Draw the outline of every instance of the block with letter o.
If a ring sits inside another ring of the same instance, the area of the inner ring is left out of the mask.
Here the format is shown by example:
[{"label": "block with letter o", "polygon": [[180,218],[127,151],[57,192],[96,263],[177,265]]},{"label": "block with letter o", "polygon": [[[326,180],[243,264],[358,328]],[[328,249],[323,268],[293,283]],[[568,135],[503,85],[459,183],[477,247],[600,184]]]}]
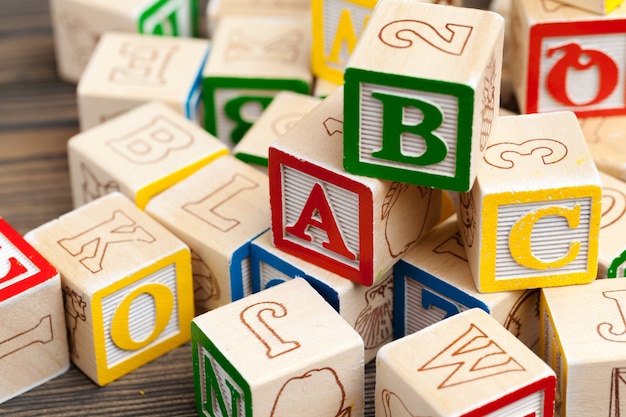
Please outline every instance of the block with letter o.
[{"label": "block with letter o", "polygon": [[186,342],[190,336],[189,325],[194,313],[190,249],[170,232],[138,208],[127,198],[116,192],[100,198],[35,229],[28,234],[29,241],[46,256],[53,259],[60,272],[66,303],[66,320],[72,362],[99,385],[105,385]]},{"label": "block with letter o", "polygon": [[492,12],[403,0],[383,0],[377,4],[345,71],[345,117],[344,168],[351,173],[458,191],[467,191],[473,183],[481,156],[489,139],[494,117],[498,113],[504,31],[504,22],[501,16]]},{"label": "block with letter o", "polygon": [[602,190],[600,178],[575,115],[571,112],[552,112],[544,114],[509,116],[500,117],[493,138],[484,155],[484,163],[470,192],[461,194],[459,201],[459,227],[477,288],[483,292],[490,292],[585,283],[597,278],[598,240],[600,225]]}]

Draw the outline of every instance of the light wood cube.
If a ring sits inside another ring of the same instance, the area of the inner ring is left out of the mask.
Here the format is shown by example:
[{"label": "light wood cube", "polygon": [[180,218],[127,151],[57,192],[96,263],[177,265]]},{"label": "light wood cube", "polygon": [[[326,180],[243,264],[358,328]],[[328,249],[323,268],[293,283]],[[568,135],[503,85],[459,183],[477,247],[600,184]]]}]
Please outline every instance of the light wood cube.
[{"label": "light wood cube", "polygon": [[77,87],[78,114],[81,131],[88,129],[149,101],[161,101],[185,117],[199,124],[198,106],[201,98],[201,75],[209,50],[209,41],[202,39],[178,38],[115,32],[106,32],[100,39],[81,77]]},{"label": "light wood cube", "polygon": [[521,290],[490,293],[477,292],[458,227],[456,216],[452,216],[436,227],[422,239],[394,265],[394,337],[399,338],[414,333],[446,318],[472,308],[480,308],[492,316],[533,351],[537,351],[539,335],[539,325],[538,312],[539,290]]},{"label": "light wood cube", "polygon": [[0,315],[2,322],[0,329],[0,404],[68,371],[70,364],[68,344],[66,336],[62,289],[59,272],[38,252],[8,223],[0,217]]},{"label": "light wood cube", "polygon": [[441,210],[441,190],[349,174],[343,170],[342,136],[343,130],[343,89],[339,89],[328,97],[272,144],[269,153],[270,198],[274,243],[278,248],[363,285],[372,285],[382,277],[400,257],[438,221]]},{"label": "light wood cube", "polygon": [[483,10],[437,5],[411,0],[380,0],[348,63],[345,74],[345,93],[344,168],[351,173],[458,191],[468,191],[475,178],[499,106],[504,30],[504,19],[499,14]]},{"label": "light wood cube", "polygon": [[78,81],[93,52],[102,33],[113,30],[123,32],[185,37],[198,36],[197,0],[115,0],[106,2],[98,0],[50,0],[50,9],[54,36],[57,67],[60,77],[66,81],[74,83]]},{"label": "light wood cube", "polygon": [[623,0],[556,0],[560,3],[571,5],[581,9],[600,14],[607,14],[613,10],[621,4]]},{"label": "light wood cube", "polygon": [[74,206],[77,207],[112,191],[120,191],[135,202],[139,208],[144,208],[150,198],[193,173],[217,158],[228,153],[226,146],[217,139],[161,102],[149,102],[107,122],[77,134],[68,141],[68,160]]},{"label": "light wood cube", "polygon": [[377,359],[376,392],[376,417],[411,416],[451,417],[456,416],[498,416],[553,417],[556,379],[552,369],[492,317],[479,308],[473,308],[443,320],[418,332],[395,341],[380,349]]},{"label": "light wood cube", "polygon": [[270,214],[268,180],[266,175],[231,156],[223,156],[182,181],[152,198],[146,207],[146,212],[155,218],[188,245],[194,254],[193,264],[196,310],[199,314],[252,294],[252,284],[250,268],[250,242],[270,227]]},{"label": "light wood cube", "polygon": [[622,180],[626,180],[626,130],[624,127],[626,124],[626,116],[610,116],[606,117],[597,117],[579,118],[579,121],[595,163],[598,169]]},{"label": "light wood cube", "polygon": [[381,346],[393,340],[393,282],[392,269],[373,286],[368,287],[357,284],[325,269],[280,250],[273,245],[270,230],[251,242],[251,265],[253,284],[253,290],[257,292],[297,277],[304,278],[363,338],[366,363],[372,361]]},{"label": "light wood cube", "polygon": [[363,417],[364,388],[363,340],[304,279],[294,279],[199,316],[192,321],[192,346],[197,410],[199,415],[242,416],[266,417],[289,416],[314,417],[322,416]]},{"label": "light wood cube", "polygon": [[279,91],[285,90],[306,94],[310,92],[313,78],[310,69],[310,25],[308,17],[298,16],[261,16],[252,18],[247,16],[223,16],[212,40],[212,48],[203,73],[203,99],[205,114],[205,129],[231,146],[237,144]]},{"label": "light wood cube", "polygon": [[626,241],[624,238],[624,231],[626,227],[626,183],[605,173],[600,173],[600,177],[602,182],[602,213],[599,236],[598,249],[598,278],[617,278],[626,277]]},{"label": "light wood cube", "polygon": [[278,137],[284,133],[306,114],[321,102],[320,98],[288,91],[283,91],[278,93],[237,145],[232,150],[234,156],[245,162],[267,168],[269,147]]},{"label": "light wood cube", "polygon": [[571,112],[554,112],[544,114],[505,116],[499,118],[490,143],[485,152],[484,161],[472,190],[461,195],[459,207],[459,226],[477,288],[482,292],[490,292],[586,283],[596,278],[598,257],[598,237],[600,225],[602,188],[600,178],[575,115]]},{"label": "light wood cube", "polygon": [[190,253],[187,246],[117,191],[72,211],[29,232],[25,238],[48,259],[53,259],[55,267],[59,270],[66,302],[66,314],[72,362],[97,384],[102,386],[125,375],[184,343],[190,339],[190,322],[193,317],[193,290]]},{"label": "light wood cube", "polygon": [[541,290],[541,302],[540,355],[545,362],[552,366],[557,376],[556,415],[567,417],[605,416],[616,417],[622,415],[626,407],[624,400],[626,352],[624,348],[626,341],[626,281],[622,279],[599,279],[585,285],[545,288]]},{"label": "light wood cube", "polygon": [[[607,115],[626,114],[625,74],[626,70],[626,2],[607,15],[600,15],[550,0],[515,0],[511,13],[511,30],[513,41],[510,48],[515,51],[513,80],[517,99],[521,113],[530,113],[569,110],[583,117]],[[592,3],[585,0],[586,5]]]}]

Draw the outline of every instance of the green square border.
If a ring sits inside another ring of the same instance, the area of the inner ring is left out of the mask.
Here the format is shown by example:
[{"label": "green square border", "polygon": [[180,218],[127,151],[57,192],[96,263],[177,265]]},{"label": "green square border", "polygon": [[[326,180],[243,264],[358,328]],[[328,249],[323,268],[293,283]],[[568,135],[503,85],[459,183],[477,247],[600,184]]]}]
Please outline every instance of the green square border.
[{"label": "green square border", "polygon": [[[189,0],[190,12],[189,16],[191,27],[191,36],[196,38],[200,36],[200,27],[199,10],[200,6],[197,0]],[[150,15],[160,8],[170,0],[157,0],[150,6],[143,11],[137,20],[137,29],[139,33],[145,33],[143,30],[143,23],[145,20],[147,15]],[[175,36],[179,37],[182,35],[178,34]]]},{"label": "green square border", "polygon": [[250,386],[237,370],[227,359],[196,323],[191,321],[191,338],[192,354],[196,408],[199,415],[205,415],[205,410],[202,405],[201,379],[200,362],[200,353],[198,348],[198,344],[202,345],[216,360],[236,383],[243,389],[245,398],[245,415],[240,417],[252,417],[252,396]]},{"label": "green square border", "polygon": [[[344,91],[344,169],[348,172],[359,175],[403,182],[443,189],[464,192],[470,189],[470,173],[472,125],[474,113],[473,105],[475,96],[474,90],[467,85],[437,80],[419,78],[373,71],[350,67],[346,69]],[[445,176],[364,162],[360,160],[360,140],[361,136],[360,121],[361,106],[360,87],[362,83],[369,83],[379,85],[383,87],[395,87],[443,94],[456,97],[458,101],[457,136],[457,146],[454,177]],[[467,155],[467,158],[458,158],[458,155]]]}]

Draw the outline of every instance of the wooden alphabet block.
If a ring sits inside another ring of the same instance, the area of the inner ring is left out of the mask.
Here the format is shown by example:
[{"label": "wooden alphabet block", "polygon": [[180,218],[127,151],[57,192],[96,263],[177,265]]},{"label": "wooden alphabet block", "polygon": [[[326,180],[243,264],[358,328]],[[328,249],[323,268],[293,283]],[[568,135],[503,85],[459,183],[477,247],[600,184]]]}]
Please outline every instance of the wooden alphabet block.
[{"label": "wooden alphabet block", "polygon": [[185,117],[197,123],[199,118],[198,109],[201,93],[201,74],[209,49],[209,41],[204,39],[177,38],[114,32],[106,32],[100,39],[81,77],[77,87],[79,121],[81,130],[85,130],[149,101],[161,101]]},{"label": "wooden alphabet block", "polygon": [[458,191],[467,191],[473,183],[479,163],[489,138],[494,116],[498,114],[504,30],[504,19],[496,13],[483,10],[441,6],[410,0],[380,0],[347,66],[345,74],[345,99],[344,168],[351,173]]},{"label": "wooden alphabet block", "polygon": [[183,179],[215,159],[229,152],[224,144],[195,124],[160,102],[149,102],[107,122],[77,134],[68,141],[68,160],[72,190],[73,204],[77,207],[111,191],[120,191],[135,202],[139,208],[144,208],[151,197]]},{"label": "wooden alphabet block", "polygon": [[285,90],[306,94],[310,93],[313,78],[310,69],[310,25],[308,17],[298,16],[262,16],[253,18],[246,16],[223,16],[213,38],[211,52],[203,72],[203,100],[205,112],[205,129],[231,146],[237,144],[279,91]]},{"label": "wooden alphabet block", "polygon": [[53,259],[60,273],[65,299],[66,319],[72,362],[98,385],[103,386],[188,341],[190,337],[189,323],[193,317],[193,290],[190,253],[187,246],[121,194],[114,192],[76,209],[29,232],[25,237],[46,258]]},{"label": "wooden alphabet block", "polygon": [[310,12],[309,0],[291,0],[287,1],[279,0],[212,0],[207,3],[205,11],[207,26],[207,32],[209,37],[213,37],[217,25],[221,17],[231,15],[242,15],[251,17],[256,16],[308,16]]},{"label": "wooden alphabet block", "polygon": [[192,321],[192,345],[197,411],[200,416],[248,416],[255,417],[288,416],[316,417],[320,416],[363,417],[364,388],[363,340],[304,279],[294,279],[199,316]]},{"label": "wooden alphabet block", "polygon": [[60,77],[66,81],[76,83],[79,79],[100,37],[107,31],[113,31],[181,37],[198,36],[197,0],[117,0],[104,2],[96,0],[50,0],[50,9],[54,36],[57,67]]},{"label": "wooden alphabet block", "polygon": [[570,5],[581,9],[600,14],[607,14],[613,10],[621,4],[623,0],[555,0],[561,3]]},{"label": "wooden alphabet block", "polygon": [[539,290],[522,290],[491,293],[480,293],[476,289],[458,227],[456,216],[452,216],[432,230],[394,265],[394,337],[399,338],[414,333],[446,318],[472,308],[479,308],[488,313],[532,350],[537,351],[539,334],[538,306]]},{"label": "wooden alphabet block", "polygon": [[553,368],[557,376],[556,415],[571,417],[596,416],[622,416],[626,406],[624,401],[626,352],[624,345],[626,341],[626,315],[626,281],[619,279],[598,279],[588,284],[541,289],[540,314],[541,325],[540,332],[540,357]]},{"label": "wooden alphabet block", "polygon": [[242,161],[267,168],[268,162],[268,154],[271,143],[284,133],[314,107],[321,102],[320,98],[288,91],[280,91],[233,149],[233,155]]},{"label": "wooden alphabet block", "polygon": [[553,112],[542,114],[507,116],[500,117],[484,156],[484,163],[470,192],[461,194],[459,208],[459,226],[477,288],[480,292],[491,292],[585,283],[597,278],[598,238],[600,225],[602,192],[600,178],[575,115],[571,112]]},{"label": "wooden alphabet block", "polygon": [[[514,2],[511,14],[512,49],[515,54],[512,78],[521,113],[530,113],[569,110],[581,117],[626,114],[625,74],[626,66],[626,57],[623,44],[626,37],[626,2],[607,15],[600,15],[550,0],[519,0]],[[593,3],[585,0],[585,4]]]},{"label": "wooden alphabet block", "polygon": [[598,249],[598,278],[619,278],[626,277],[626,238],[623,231],[626,230],[626,183],[623,181],[601,172],[600,176],[602,183],[602,213],[599,236]]},{"label": "wooden alphabet block", "polygon": [[14,397],[66,372],[70,366],[69,353],[65,329],[65,321],[60,276],[56,269],[29,244],[4,219],[0,218],[0,315],[2,322],[0,329],[0,404]]},{"label": "wooden alphabet block", "polygon": [[343,89],[339,89],[329,96],[271,145],[269,153],[270,198],[274,244],[280,249],[363,285],[372,285],[382,277],[400,257],[438,221],[441,210],[441,190],[349,174],[342,168],[343,116]]},{"label": "wooden alphabet block", "polygon": [[227,155],[216,160],[175,185],[152,198],[146,207],[146,212],[158,220],[190,247],[192,251],[192,266],[194,277],[196,312],[199,314],[252,294],[252,284],[250,268],[250,241],[270,228],[270,214],[268,180],[266,175],[231,156]]},{"label": "wooden alphabet block", "polygon": [[393,339],[393,278],[391,269],[372,287],[362,286],[295,256],[286,253],[273,245],[270,230],[251,241],[251,265],[253,284],[253,291],[257,292],[297,277],[304,278],[363,338],[366,364],[374,359],[379,348]]},{"label": "wooden alphabet block", "polygon": [[473,308],[443,320],[418,332],[385,345],[379,352],[377,359],[376,392],[376,417],[411,416],[451,417],[456,416],[500,416],[553,417],[556,379],[554,371],[491,316],[479,308]]},{"label": "wooden alphabet block", "polygon": [[579,118],[579,121],[595,163],[598,169],[622,180],[626,180],[626,130],[624,127],[626,124],[626,116],[610,116],[606,117],[597,117]]},{"label": "wooden alphabet block", "polygon": [[[312,69],[315,76],[339,85],[343,84],[345,67],[355,48],[361,34],[368,22],[372,12],[378,0],[311,0],[312,32]],[[418,0],[430,3],[437,3],[460,6],[461,0]]]}]

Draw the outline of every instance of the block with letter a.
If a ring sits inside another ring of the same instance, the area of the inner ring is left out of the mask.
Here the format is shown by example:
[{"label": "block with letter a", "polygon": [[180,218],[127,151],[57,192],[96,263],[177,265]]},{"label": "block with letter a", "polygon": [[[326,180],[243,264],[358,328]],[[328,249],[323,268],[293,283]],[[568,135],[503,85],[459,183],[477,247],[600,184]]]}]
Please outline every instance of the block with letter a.
[{"label": "block with letter a", "polygon": [[266,175],[232,156],[227,155],[217,159],[182,181],[152,198],[146,207],[146,212],[164,225],[190,247],[194,255],[192,267],[194,276],[196,315],[252,294],[250,259],[250,242],[270,227],[270,213],[268,179]]},{"label": "block with letter a", "polygon": [[120,116],[73,136],[68,142],[68,159],[72,190],[73,204],[77,207],[112,191],[120,191],[135,202],[139,208],[144,208],[151,197],[166,189],[219,157],[227,154],[228,150],[224,144],[195,124],[160,102],[151,102],[139,106]]},{"label": "block with letter a", "polygon": [[48,259],[54,259],[55,265],[61,274],[72,362],[97,384],[103,386],[190,340],[189,326],[194,312],[190,251],[186,245],[120,193],[116,192],[99,198],[29,232],[25,238]]},{"label": "block with letter a", "polygon": [[490,292],[586,283],[596,278],[598,257],[598,236],[600,228],[602,190],[600,178],[575,115],[569,111],[527,115],[504,116],[499,118],[490,144],[485,151],[484,160],[472,190],[460,195],[458,209],[459,227],[477,289],[482,292]]},{"label": "block with letter a", "polygon": [[202,77],[203,98],[206,130],[220,139],[231,147],[238,143],[279,91],[291,91],[303,94],[310,94],[313,78],[310,69],[310,24],[307,16],[245,16],[229,15],[221,18],[211,44],[211,52],[207,60]]},{"label": "block with letter a", "polygon": [[2,381],[0,385],[0,404],[66,372],[70,365],[68,346],[65,329],[65,323],[60,275],[57,270],[8,223],[0,217],[0,315],[2,322],[0,329],[0,373]]},{"label": "block with letter a", "polygon": [[379,348],[393,339],[393,278],[391,269],[374,285],[370,287],[357,284],[323,268],[276,248],[272,243],[271,230],[251,241],[251,265],[254,291],[263,290],[297,277],[303,277],[363,338],[366,364],[374,359]]},{"label": "block with letter a", "polygon": [[[568,110],[584,117],[626,114],[626,50],[624,46],[626,38],[626,2],[620,5],[609,14],[601,15],[551,0],[520,0],[514,2],[511,14],[512,49],[515,55],[513,70],[514,89],[521,113],[529,113]],[[593,3],[585,0],[585,4]]]},{"label": "block with letter a", "polygon": [[588,284],[541,289],[540,312],[540,357],[553,368],[557,376],[556,414],[561,416],[580,417],[593,415],[615,417],[623,415],[626,408],[624,397],[626,390],[626,352],[624,348],[626,341],[626,287],[623,279],[598,279]]},{"label": "block with letter a", "polygon": [[294,279],[198,316],[192,320],[192,349],[197,411],[200,416],[309,417],[364,417],[364,372],[362,339],[304,279]]},{"label": "block with letter a", "polygon": [[478,308],[473,308],[448,318],[413,334],[397,340],[380,349],[377,359],[376,388],[375,399],[376,417],[415,416],[445,417],[460,416],[472,417],[487,416],[554,417],[556,373],[526,346],[486,312]]},{"label": "block with letter a", "polygon": [[536,350],[538,343],[538,290],[523,290],[482,293],[477,291],[470,269],[458,226],[456,216],[452,216],[434,228],[394,265],[394,337],[399,338],[423,329],[446,318],[472,308],[479,308],[487,312],[531,349]]},{"label": "block with letter a", "polygon": [[438,221],[441,210],[441,190],[351,174],[344,171],[342,166],[343,110],[343,88],[334,92],[271,145],[269,153],[270,198],[274,243],[278,248],[363,285],[372,285],[382,277],[402,255]]},{"label": "block with letter a", "polygon": [[100,39],[78,83],[77,90],[79,121],[81,130],[86,130],[142,104],[154,100],[163,102],[183,116],[199,125],[198,107],[201,97],[201,75],[209,50],[209,41],[205,39],[177,38],[162,36],[115,32],[106,32]]},{"label": "block with letter a", "polygon": [[347,65],[345,76],[345,99],[344,168],[351,173],[458,191],[467,191],[473,183],[481,157],[488,142],[494,118],[498,114],[504,33],[504,19],[496,13],[481,10],[430,4],[411,0],[380,0]]}]

